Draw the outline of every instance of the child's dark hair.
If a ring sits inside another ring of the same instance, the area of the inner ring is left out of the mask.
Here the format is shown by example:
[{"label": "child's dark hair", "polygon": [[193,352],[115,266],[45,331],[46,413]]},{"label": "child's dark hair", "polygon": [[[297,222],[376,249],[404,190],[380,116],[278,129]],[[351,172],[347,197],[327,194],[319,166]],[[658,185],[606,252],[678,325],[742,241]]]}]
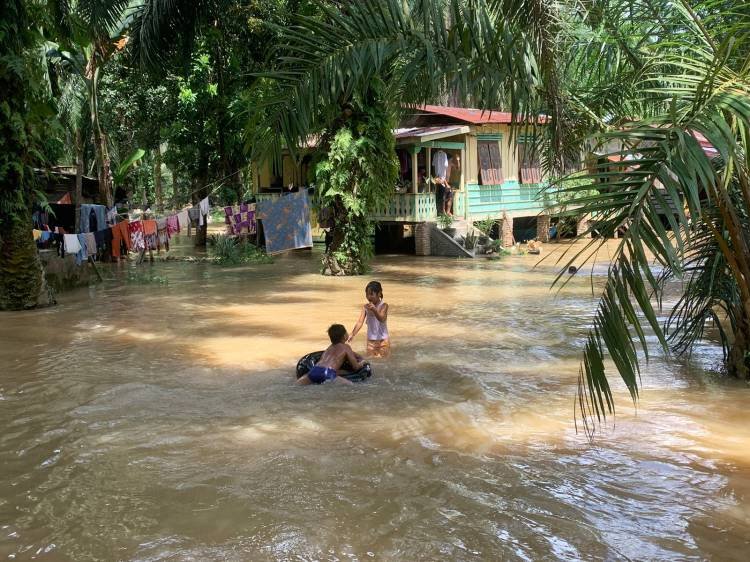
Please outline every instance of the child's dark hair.
[{"label": "child's dark hair", "polygon": [[383,291],[381,283],[377,281],[372,281],[367,284],[365,291],[366,293],[371,292],[382,296]]},{"label": "child's dark hair", "polygon": [[333,344],[345,342],[347,332],[346,329],[343,325],[339,324],[333,324],[328,328],[327,332],[331,341]]}]

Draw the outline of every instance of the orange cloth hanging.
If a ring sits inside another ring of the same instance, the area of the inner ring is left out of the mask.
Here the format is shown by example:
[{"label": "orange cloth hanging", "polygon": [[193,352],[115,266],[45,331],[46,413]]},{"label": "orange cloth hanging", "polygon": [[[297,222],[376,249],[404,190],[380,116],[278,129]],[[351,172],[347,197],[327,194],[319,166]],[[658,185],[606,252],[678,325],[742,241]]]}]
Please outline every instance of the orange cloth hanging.
[{"label": "orange cloth hanging", "polygon": [[156,235],[158,227],[156,220],[143,220],[143,230],[144,236],[150,235],[152,234]]},{"label": "orange cloth hanging", "polygon": [[128,252],[130,249],[130,237],[128,229],[129,221],[125,220],[111,227],[113,237],[112,242],[112,257],[119,258],[121,254],[121,243],[124,242]]}]

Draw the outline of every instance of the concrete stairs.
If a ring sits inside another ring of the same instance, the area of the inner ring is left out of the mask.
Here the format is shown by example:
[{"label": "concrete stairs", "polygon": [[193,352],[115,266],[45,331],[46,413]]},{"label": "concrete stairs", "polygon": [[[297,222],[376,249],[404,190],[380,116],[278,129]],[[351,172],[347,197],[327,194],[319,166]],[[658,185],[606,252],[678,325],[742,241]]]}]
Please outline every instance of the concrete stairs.
[{"label": "concrete stairs", "polygon": [[461,235],[457,231],[452,236],[437,227],[435,223],[430,223],[430,245],[431,255],[450,257],[457,257],[474,258],[473,253],[467,250],[461,242],[465,233]]}]

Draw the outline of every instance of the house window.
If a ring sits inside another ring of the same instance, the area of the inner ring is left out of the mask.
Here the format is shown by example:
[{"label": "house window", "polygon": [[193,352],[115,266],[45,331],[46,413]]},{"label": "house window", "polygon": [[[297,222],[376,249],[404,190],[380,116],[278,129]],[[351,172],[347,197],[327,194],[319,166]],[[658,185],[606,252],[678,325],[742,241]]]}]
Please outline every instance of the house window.
[{"label": "house window", "polygon": [[499,185],[503,183],[502,166],[499,144],[498,140],[478,140],[477,144],[478,152],[478,159],[480,170],[481,185]]},{"label": "house window", "polygon": [[540,167],[539,156],[535,148],[531,138],[521,137],[518,141],[519,175],[520,182],[526,184],[537,184],[541,182],[541,171]]}]

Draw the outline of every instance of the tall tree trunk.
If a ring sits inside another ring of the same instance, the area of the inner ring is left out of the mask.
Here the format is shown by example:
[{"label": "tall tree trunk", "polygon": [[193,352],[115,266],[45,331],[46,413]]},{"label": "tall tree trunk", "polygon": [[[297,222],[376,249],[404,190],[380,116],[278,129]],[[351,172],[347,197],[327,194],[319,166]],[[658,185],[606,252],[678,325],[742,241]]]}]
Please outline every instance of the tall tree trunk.
[{"label": "tall tree trunk", "polygon": [[33,21],[25,9],[28,3],[20,0],[3,0],[0,16],[3,22],[0,38],[0,91],[2,95],[2,117],[0,121],[0,228],[0,309],[20,310],[52,304],[53,300],[32,234],[33,225],[29,195],[34,183],[33,167],[42,167],[46,164],[41,155],[40,140],[35,131],[45,134],[44,121],[40,123],[33,116],[34,86],[40,78],[22,62],[27,54],[37,51],[41,46]]},{"label": "tall tree trunk", "polygon": [[179,208],[179,202],[180,200],[178,192],[177,172],[173,167],[172,172],[172,187],[173,191],[172,198],[172,206],[175,210]]},{"label": "tall tree trunk", "polygon": [[156,205],[157,211],[161,213],[163,209],[162,175],[161,171],[162,159],[160,143],[157,143],[155,165],[155,189]]},{"label": "tall tree trunk", "polygon": [[75,191],[74,197],[75,213],[75,228],[78,229],[80,225],[80,219],[82,196],[83,159],[83,142],[80,128],[77,127],[75,131],[76,168]]},{"label": "tall tree trunk", "polygon": [[108,152],[106,135],[102,131],[99,118],[98,103],[98,84],[100,69],[97,59],[99,50],[97,47],[92,55],[87,64],[86,74],[89,84],[90,115],[94,137],[100,197],[103,203],[110,207],[114,205],[114,200],[111,170],[111,161]]},{"label": "tall tree trunk", "polygon": [[28,208],[8,214],[7,218],[0,221],[0,310],[21,310],[54,304],[54,300],[47,284],[43,267],[32,234],[33,223]]},{"label": "tall tree trunk", "polygon": [[744,317],[737,321],[736,331],[733,335],[734,339],[728,353],[727,362],[727,368],[729,373],[735,377],[750,381],[750,318]]}]

